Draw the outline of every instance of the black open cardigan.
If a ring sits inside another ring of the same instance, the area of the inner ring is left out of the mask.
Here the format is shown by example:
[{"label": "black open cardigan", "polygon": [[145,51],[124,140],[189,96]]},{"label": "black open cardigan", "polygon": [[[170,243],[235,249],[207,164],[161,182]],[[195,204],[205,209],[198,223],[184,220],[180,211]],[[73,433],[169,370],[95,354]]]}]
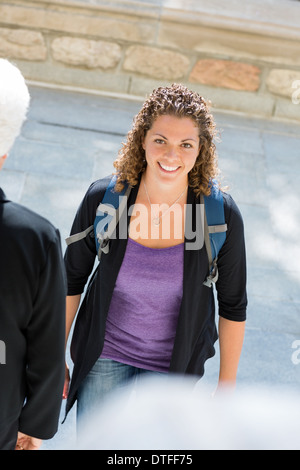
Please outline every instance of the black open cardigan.
[{"label": "black open cardigan", "polygon": [[[89,236],[84,239],[69,246],[64,254],[68,281],[68,295],[82,294],[90,276],[89,283],[76,320],[71,347],[71,354],[74,366],[66,409],[66,415],[76,400],[76,393],[81,383],[101,354],[104,342],[106,320],[115,284],[126,249],[127,238],[117,238],[110,241],[110,249],[108,254],[102,254],[101,261],[92,274],[96,255],[95,241],[93,237]],[[208,274],[208,258],[204,245],[200,250],[184,250],[184,271],[183,294],[173,351],[169,371],[174,373],[191,374],[200,377],[204,374],[204,362],[215,354],[214,344],[218,337],[215,319],[215,306],[213,289],[202,285]],[[219,277],[217,284],[219,315],[233,321],[244,321],[246,317],[247,296],[246,291],[246,264],[243,223],[239,210],[230,195],[224,193],[225,222],[228,226],[226,240],[220,252],[218,261]],[[101,201],[110,181],[110,177],[96,181],[90,186],[78,210],[70,234],[81,232],[93,224],[97,207]],[[187,203],[195,206],[201,202],[189,187]],[[128,202],[128,208],[134,204],[137,195],[139,184],[131,190]],[[127,226],[131,218],[127,214]]]}]

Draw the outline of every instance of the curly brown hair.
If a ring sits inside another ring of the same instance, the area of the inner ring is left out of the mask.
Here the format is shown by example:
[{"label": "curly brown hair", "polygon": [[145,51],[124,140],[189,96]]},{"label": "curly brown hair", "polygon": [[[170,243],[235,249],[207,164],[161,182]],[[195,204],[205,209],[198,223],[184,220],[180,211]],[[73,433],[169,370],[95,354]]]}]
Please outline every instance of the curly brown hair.
[{"label": "curly brown hair", "polygon": [[157,117],[164,115],[172,115],[178,117],[189,117],[194,120],[199,129],[200,145],[200,150],[193,169],[188,173],[189,185],[199,197],[200,193],[210,195],[210,188],[212,179],[216,179],[218,172],[216,149],[214,141],[216,134],[216,130],[213,116],[210,114],[207,102],[197,93],[180,84],[174,84],[170,86],[157,88],[144,103],[141,110],[134,119],[132,128],[127,135],[127,140],[123,145],[114,164],[117,176],[116,190],[121,191],[123,187],[122,182],[128,181],[131,186],[135,186],[138,183],[140,174],[144,171],[147,165],[145,157],[145,152],[142,145],[147,132],[152,126]]}]

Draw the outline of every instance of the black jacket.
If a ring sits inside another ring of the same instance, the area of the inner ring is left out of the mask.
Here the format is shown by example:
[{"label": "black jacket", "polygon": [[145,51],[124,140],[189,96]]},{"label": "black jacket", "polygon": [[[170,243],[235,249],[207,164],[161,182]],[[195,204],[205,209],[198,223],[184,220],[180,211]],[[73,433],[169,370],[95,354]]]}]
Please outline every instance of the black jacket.
[{"label": "black jacket", "polygon": [[[169,371],[200,376],[204,375],[204,362],[215,353],[214,344],[218,337],[215,322],[215,311],[213,289],[202,285],[208,274],[208,260],[205,246],[198,250],[185,250],[184,259],[184,276],[183,295],[174,347]],[[101,354],[104,341],[106,320],[116,280],[126,249],[127,237],[118,237],[110,242],[109,254],[102,254],[101,261],[91,277],[87,290],[79,311],[72,339],[71,352],[74,365],[71,384],[66,409],[67,414],[75,401],[79,385]],[[224,194],[225,217],[228,228],[226,240],[219,254],[219,279],[217,284],[219,315],[234,321],[245,321],[247,299],[246,292],[246,267],[243,223],[241,215],[235,203],[228,194]],[[84,239],[71,245],[67,248],[65,256],[68,284],[68,295],[82,294],[93,268],[96,256],[95,239],[89,236]],[[109,177],[91,184],[78,210],[70,234],[81,232],[93,224],[97,207],[103,197],[110,180]],[[196,206],[200,201],[189,187],[187,203]],[[136,200],[138,185],[131,190],[128,202],[128,209]],[[130,219],[127,213],[127,226]]]},{"label": "black jacket", "polygon": [[2,347],[0,358],[0,436],[15,421],[19,419],[19,430],[28,435],[42,439],[49,439],[56,433],[61,405],[64,376],[65,297],[66,293],[66,281],[59,233],[47,220],[27,209],[6,199],[0,188],[0,339]]}]

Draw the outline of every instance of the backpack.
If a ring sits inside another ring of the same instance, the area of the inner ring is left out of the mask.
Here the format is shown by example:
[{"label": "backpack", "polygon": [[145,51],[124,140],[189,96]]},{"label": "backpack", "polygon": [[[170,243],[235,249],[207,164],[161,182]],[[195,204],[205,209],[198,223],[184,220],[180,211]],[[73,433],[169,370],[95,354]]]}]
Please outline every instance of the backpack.
[{"label": "backpack", "polygon": [[225,222],[223,195],[216,182],[213,180],[211,187],[211,194],[207,196],[200,195],[200,201],[204,206],[205,210],[204,221],[204,239],[209,262],[209,274],[203,284],[210,288],[218,279],[218,270],[217,265],[218,255],[226,239],[227,224]]},{"label": "backpack", "polygon": [[[66,240],[67,246],[80,240],[93,233],[95,239],[97,254],[100,262],[102,252],[107,254],[109,251],[109,240],[114,237],[117,226],[122,215],[127,206],[127,201],[131,189],[129,184],[125,184],[122,192],[115,192],[114,189],[117,177],[115,174],[111,180],[106,190],[102,201],[97,208],[94,224],[82,232],[69,236]],[[200,203],[204,205],[204,240],[207,252],[209,263],[209,273],[203,284],[210,288],[218,279],[218,274],[217,261],[219,252],[223,245],[226,238],[227,224],[225,224],[224,206],[222,193],[215,182],[213,181],[211,187],[211,192],[210,196],[200,196]]]}]

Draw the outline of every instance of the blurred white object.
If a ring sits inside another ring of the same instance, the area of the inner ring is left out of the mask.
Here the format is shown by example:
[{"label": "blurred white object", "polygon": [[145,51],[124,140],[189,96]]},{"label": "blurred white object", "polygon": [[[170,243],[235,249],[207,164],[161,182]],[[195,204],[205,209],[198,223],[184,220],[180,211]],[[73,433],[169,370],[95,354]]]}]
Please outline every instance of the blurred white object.
[{"label": "blurred white object", "polygon": [[213,399],[210,391],[183,378],[145,379],[129,394],[123,391],[113,395],[88,423],[77,445],[77,449],[89,449],[148,450],[152,449],[185,450],[253,450],[300,449],[299,425],[300,421],[299,395],[288,391],[262,388],[219,393]]}]

